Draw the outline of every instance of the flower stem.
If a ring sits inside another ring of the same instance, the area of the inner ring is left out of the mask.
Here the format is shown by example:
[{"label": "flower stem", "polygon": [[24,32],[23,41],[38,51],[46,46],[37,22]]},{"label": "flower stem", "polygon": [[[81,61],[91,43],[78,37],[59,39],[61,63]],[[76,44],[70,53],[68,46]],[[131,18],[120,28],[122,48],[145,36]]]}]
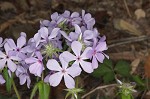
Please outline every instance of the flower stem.
[{"label": "flower stem", "polygon": [[12,79],[12,83],[13,87],[18,99],[21,99],[19,93],[15,84],[13,80]]}]

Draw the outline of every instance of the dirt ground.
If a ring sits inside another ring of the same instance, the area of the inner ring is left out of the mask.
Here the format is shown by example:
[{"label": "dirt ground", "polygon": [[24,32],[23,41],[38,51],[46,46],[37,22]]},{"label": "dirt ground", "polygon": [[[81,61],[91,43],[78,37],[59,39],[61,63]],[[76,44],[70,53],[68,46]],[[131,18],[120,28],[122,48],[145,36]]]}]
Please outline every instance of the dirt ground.
[{"label": "dirt ground", "polygon": [[[150,51],[150,0],[0,0],[0,36],[5,38],[10,37],[14,39],[18,38],[20,32],[26,32],[29,39],[36,33],[40,26],[40,20],[44,20],[46,19],[50,20],[50,15],[55,12],[63,13],[65,10],[81,12],[83,8],[87,12],[91,13],[96,20],[96,25],[101,35],[106,35],[107,39],[108,49],[106,52],[114,62],[115,62],[121,59],[128,61],[132,64],[133,68],[137,68],[133,73],[139,75],[143,78],[146,78],[144,68],[148,68],[146,72],[150,72],[150,57],[149,53]],[[105,86],[105,84],[101,83],[101,79],[96,79],[90,76],[86,76],[82,82],[83,86],[86,91],[84,94],[92,90],[98,86]],[[52,89],[52,93],[53,99],[62,99],[64,93],[63,88],[63,84],[55,88]],[[141,92],[137,92],[135,95],[136,99],[150,99],[150,92],[147,90]],[[22,91],[24,99],[28,99],[31,91],[24,87],[18,85],[20,91]],[[112,85],[111,90],[106,88],[102,91],[110,96],[115,94],[113,92],[114,88]],[[8,95],[6,91],[4,85],[0,89],[0,93],[4,95]],[[97,97],[98,98],[90,98],[86,97],[85,99],[102,99]],[[94,94],[99,95],[96,91]],[[11,95],[14,95],[13,91]],[[110,99],[108,98],[102,98],[105,99]]]}]

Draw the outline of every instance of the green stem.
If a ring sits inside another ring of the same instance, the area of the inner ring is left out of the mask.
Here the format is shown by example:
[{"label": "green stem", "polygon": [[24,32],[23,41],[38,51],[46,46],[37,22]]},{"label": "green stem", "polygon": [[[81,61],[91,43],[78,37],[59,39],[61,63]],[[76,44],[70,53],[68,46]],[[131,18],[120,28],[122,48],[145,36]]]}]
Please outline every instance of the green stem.
[{"label": "green stem", "polygon": [[132,99],[131,96],[132,95],[127,95],[121,94],[121,99]]},{"label": "green stem", "polygon": [[12,83],[13,87],[18,99],[21,99],[19,93],[15,84],[13,80],[12,79]]}]

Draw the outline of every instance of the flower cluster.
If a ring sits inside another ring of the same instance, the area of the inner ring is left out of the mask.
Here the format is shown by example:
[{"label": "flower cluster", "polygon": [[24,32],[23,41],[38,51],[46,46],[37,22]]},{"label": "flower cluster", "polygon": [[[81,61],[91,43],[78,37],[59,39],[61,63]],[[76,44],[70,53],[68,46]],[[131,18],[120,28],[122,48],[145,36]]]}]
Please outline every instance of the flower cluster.
[{"label": "flower cluster", "polygon": [[[9,38],[4,40],[0,37],[0,69],[2,74],[4,67],[11,73],[15,73],[20,80],[20,85],[27,83],[28,89],[31,83],[30,74],[34,74],[35,76],[40,77],[44,76],[45,77],[44,81],[54,87],[58,85],[64,77],[64,81],[67,88],[75,88],[75,83],[74,78],[80,75],[82,71],[88,73],[92,73],[98,66],[98,62],[102,63],[105,57],[109,58],[103,51],[107,50],[107,45],[105,40],[105,36],[101,37],[98,31],[95,27],[94,29],[95,20],[90,13],[87,13],[83,10],[81,14],[77,12],[70,13],[69,11],[65,11],[63,14],[59,14],[56,12],[51,15],[51,21],[47,20],[40,21],[40,28],[34,36],[27,41],[25,32],[21,33],[19,38],[18,38],[16,44],[13,39]],[[1,73],[0,78],[0,84],[6,83]]]}]

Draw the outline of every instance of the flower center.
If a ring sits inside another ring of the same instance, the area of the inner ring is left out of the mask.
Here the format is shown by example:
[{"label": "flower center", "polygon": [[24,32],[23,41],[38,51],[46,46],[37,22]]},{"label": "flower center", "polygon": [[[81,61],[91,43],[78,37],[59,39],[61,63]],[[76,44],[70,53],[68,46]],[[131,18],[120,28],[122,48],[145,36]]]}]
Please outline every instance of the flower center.
[{"label": "flower center", "polygon": [[63,73],[65,73],[67,71],[63,69],[62,72]]},{"label": "flower center", "polygon": [[93,53],[94,56],[96,54],[96,50],[94,50]]},{"label": "flower center", "polygon": [[8,59],[9,57],[7,54],[6,58]]},{"label": "flower center", "polygon": [[20,50],[18,47],[17,49],[18,53]]},{"label": "flower center", "polygon": [[80,61],[81,59],[80,55],[79,57],[78,55],[77,60]]},{"label": "flower center", "polygon": [[40,60],[37,61],[41,64],[43,62]]}]

